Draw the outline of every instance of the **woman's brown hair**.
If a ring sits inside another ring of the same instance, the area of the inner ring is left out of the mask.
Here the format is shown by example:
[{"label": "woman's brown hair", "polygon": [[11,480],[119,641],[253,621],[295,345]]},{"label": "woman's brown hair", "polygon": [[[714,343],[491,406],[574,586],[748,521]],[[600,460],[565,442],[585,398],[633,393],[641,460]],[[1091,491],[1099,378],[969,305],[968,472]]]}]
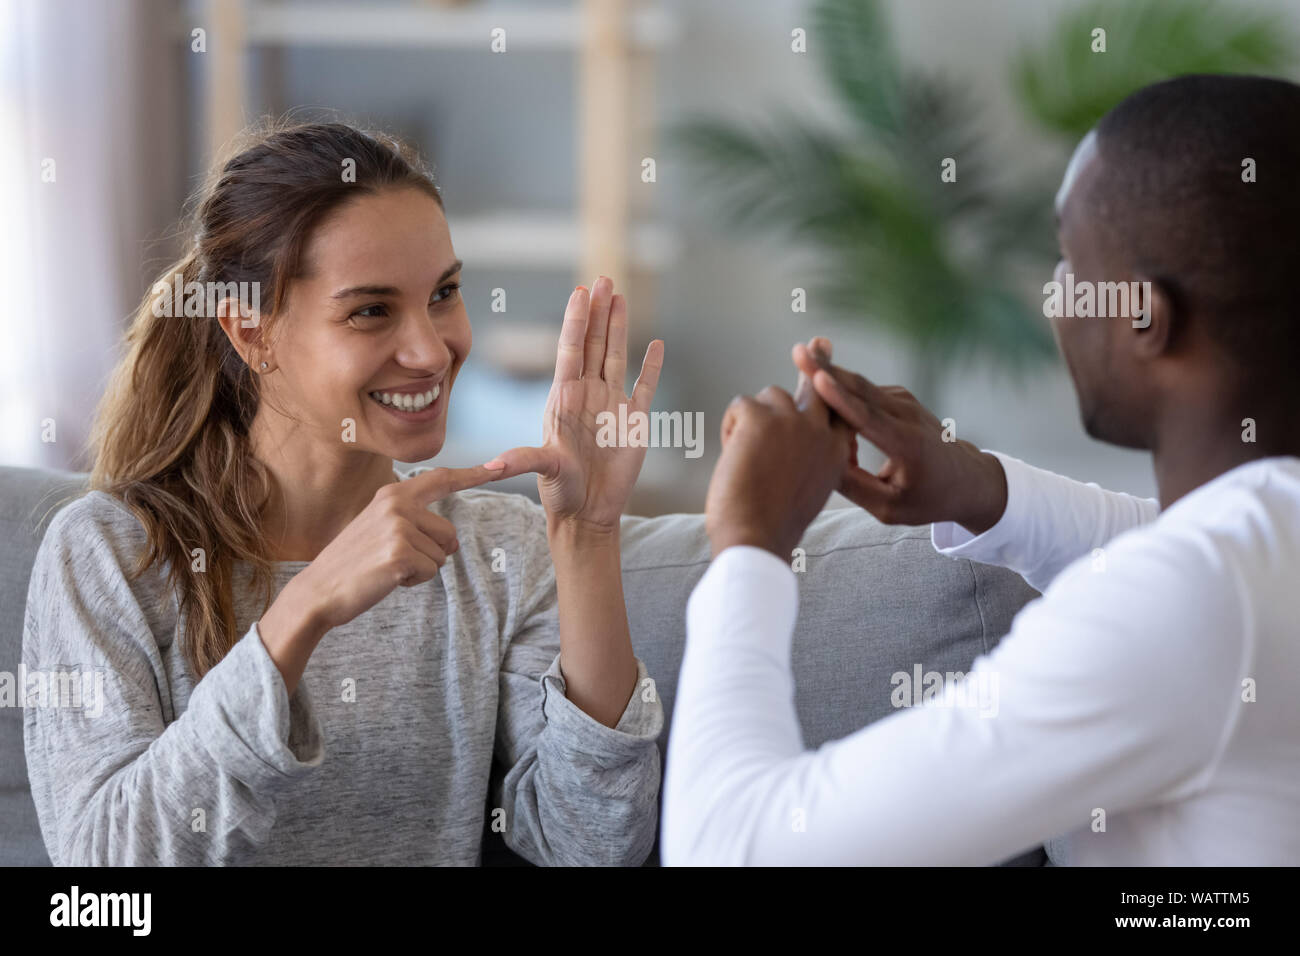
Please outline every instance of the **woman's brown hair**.
[{"label": "woman's brown hair", "polygon": [[186,283],[257,283],[260,341],[268,341],[285,305],[289,280],[300,274],[301,258],[314,227],[330,212],[361,195],[389,188],[414,187],[443,203],[432,173],[411,149],[392,137],[335,122],[267,124],[244,133],[187,204],[187,251],[151,284],[126,334],[126,350],[97,409],[90,440],[94,460],[89,487],[120,499],[144,525],[148,544],[129,576],[132,581],[157,563],[175,590],[184,627],[181,639],[185,658],[198,680],[225,657],[236,641],[233,594],[235,560],[247,561],[253,574],[248,586],[263,593],[263,609],[270,601],[274,567],[261,521],[268,503],[279,493],[269,472],[251,454],[248,432],[260,402],[255,355],[246,364],[205,304],[202,317],[186,317],[171,299],[175,273]]}]

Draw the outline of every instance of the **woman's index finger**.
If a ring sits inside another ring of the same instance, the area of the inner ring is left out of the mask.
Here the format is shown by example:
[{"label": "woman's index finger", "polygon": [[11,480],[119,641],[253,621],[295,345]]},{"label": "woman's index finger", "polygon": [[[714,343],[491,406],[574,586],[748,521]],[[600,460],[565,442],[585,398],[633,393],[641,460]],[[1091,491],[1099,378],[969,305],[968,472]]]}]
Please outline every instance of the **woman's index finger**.
[{"label": "woman's index finger", "polygon": [[481,485],[497,479],[501,473],[480,465],[466,468],[455,468],[439,467],[411,476],[403,482],[421,505],[425,506],[452,493]]}]

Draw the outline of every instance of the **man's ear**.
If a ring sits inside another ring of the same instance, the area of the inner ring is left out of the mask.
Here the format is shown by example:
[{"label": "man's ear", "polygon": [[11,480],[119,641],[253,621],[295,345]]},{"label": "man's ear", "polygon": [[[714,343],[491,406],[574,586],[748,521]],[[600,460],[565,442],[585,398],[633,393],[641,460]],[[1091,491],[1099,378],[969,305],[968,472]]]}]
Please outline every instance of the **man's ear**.
[{"label": "man's ear", "polygon": [[1130,287],[1136,291],[1131,298],[1131,324],[1134,336],[1134,353],[1138,358],[1153,359],[1159,357],[1169,349],[1174,339],[1175,325],[1179,318],[1176,312],[1173,299],[1167,287],[1160,281],[1144,274],[1138,274]]}]

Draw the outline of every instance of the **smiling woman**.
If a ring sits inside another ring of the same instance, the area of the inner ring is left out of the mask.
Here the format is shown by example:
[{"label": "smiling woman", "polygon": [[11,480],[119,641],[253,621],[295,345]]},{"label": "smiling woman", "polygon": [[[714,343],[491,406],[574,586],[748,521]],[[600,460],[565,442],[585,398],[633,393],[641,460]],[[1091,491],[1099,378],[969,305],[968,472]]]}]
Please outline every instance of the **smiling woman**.
[{"label": "smiling woman", "polygon": [[[219,323],[234,346],[247,360],[268,358],[263,391],[284,414],[265,417],[265,428],[254,426],[252,440],[270,466],[290,469],[313,453],[327,435],[326,457],[374,463],[368,477],[386,477],[393,459],[414,463],[436,457],[445,440],[445,399],[471,347],[472,334],[458,279],[462,264],[455,256],[438,192],[405,179],[367,190],[364,178],[343,184],[340,202],[324,212],[301,244],[301,259],[283,302],[284,321],[249,329],[221,314]],[[317,551],[335,537],[342,525],[314,520],[300,524],[308,538],[283,542],[294,551]],[[357,423],[357,449],[339,449],[337,437],[345,419]],[[316,424],[314,430],[298,428],[303,420]],[[360,450],[383,453],[362,456]]]},{"label": "smiling woman", "polygon": [[[127,337],[129,347],[97,414],[91,491],[52,520],[33,569],[24,639],[25,664],[80,662],[105,672],[106,706],[95,721],[69,721],[35,707],[25,710],[27,761],[43,835],[54,863],[197,864],[476,863],[487,806],[507,845],[536,863],[642,863],[655,837],[662,710],[646,668],[632,653],[620,577],[619,519],[646,450],[600,445],[589,423],[621,406],[649,409],[662,363],[662,342],[652,342],[631,399],[624,393],[628,309],[607,278],[574,291],[566,308],[540,446],[510,449],[483,466],[398,473],[393,462],[433,459],[445,444],[448,401],[473,342],[439,187],[413,152],[390,137],[328,122],[259,129],[214,169],[195,206],[192,249],[164,274],[189,283],[253,284],[262,310],[229,296],[202,315],[167,315],[153,307],[175,285],[164,282],[142,301]],[[475,486],[536,471],[542,504]]]}]

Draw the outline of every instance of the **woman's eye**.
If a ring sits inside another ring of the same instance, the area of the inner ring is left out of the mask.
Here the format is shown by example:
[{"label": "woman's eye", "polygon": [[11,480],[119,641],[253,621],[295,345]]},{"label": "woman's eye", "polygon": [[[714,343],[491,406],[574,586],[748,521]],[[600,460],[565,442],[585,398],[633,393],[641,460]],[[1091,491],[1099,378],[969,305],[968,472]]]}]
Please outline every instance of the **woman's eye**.
[{"label": "woman's eye", "polygon": [[352,313],[352,317],[357,318],[379,318],[387,315],[387,307],[381,304],[369,306]]},{"label": "woman's eye", "polygon": [[458,292],[461,287],[459,283],[449,283],[438,290],[431,302],[439,302],[451,300]]},{"label": "woman's eye", "polygon": [[[365,307],[350,314],[349,319],[379,319],[389,316],[389,310],[387,305],[381,303]],[[449,301],[455,297],[461,287],[459,283],[448,283],[439,289],[435,296],[431,298],[430,305]]]}]

